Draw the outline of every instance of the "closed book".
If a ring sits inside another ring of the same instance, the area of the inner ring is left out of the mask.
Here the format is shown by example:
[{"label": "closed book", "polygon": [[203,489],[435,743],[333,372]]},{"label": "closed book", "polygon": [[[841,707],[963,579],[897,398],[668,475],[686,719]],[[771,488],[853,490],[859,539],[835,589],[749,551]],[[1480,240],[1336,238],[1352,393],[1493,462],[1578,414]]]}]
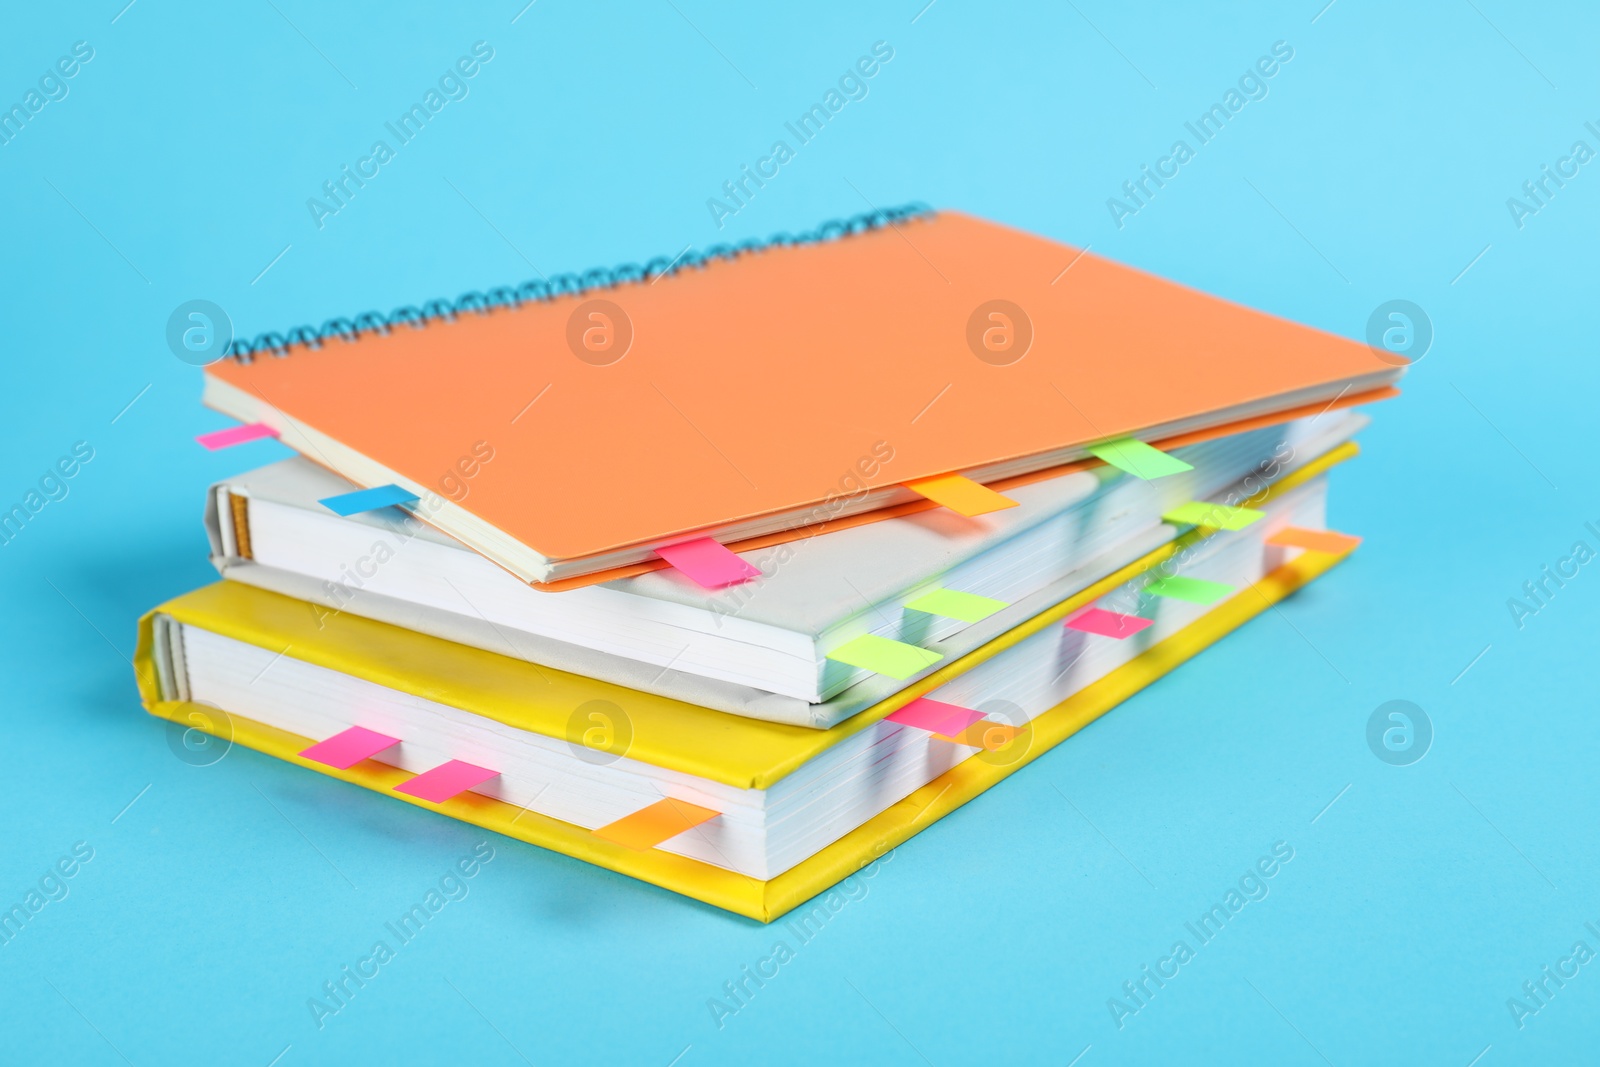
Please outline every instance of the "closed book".
[{"label": "closed book", "polygon": [[416,497],[412,512],[539,588],[566,588],[666,567],[663,549],[704,537],[741,550],[801,539],[812,526],[930,511],[953,485],[981,501],[1029,481],[1101,463],[1091,448],[1130,437],[1165,448],[1383,395],[1404,370],[1361,343],[1255,311],[1051,240],[951,211],[866,219],[857,232],[692,257],[652,276],[636,266],[467,299],[287,331],[206,368],[204,402],[247,423],[265,423],[290,447],[360,486]]}]

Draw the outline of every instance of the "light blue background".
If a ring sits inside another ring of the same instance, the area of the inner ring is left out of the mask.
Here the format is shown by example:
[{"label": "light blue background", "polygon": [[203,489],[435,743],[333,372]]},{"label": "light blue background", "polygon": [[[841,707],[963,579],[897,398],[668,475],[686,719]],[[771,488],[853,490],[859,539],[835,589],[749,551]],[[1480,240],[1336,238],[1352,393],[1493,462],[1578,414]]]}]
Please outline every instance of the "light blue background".
[{"label": "light blue background", "polygon": [[[1594,14],[1576,4],[1308,2],[1118,7],[1100,0],[1022,10],[947,0],[768,11],[762,5],[656,0],[610,5],[511,0],[464,12],[258,0],[12,5],[0,42],[0,102],[10,103],[78,39],[96,56],[0,155],[0,307],[4,307],[0,503],[9,508],[75,440],[91,442],[96,458],[0,553],[6,717],[0,904],[15,902],[77,840],[96,855],[0,955],[4,1061],[97,1063],[564,1063],[1067,1062],[1542,1063],[1593,1059],[1600,963],[1591,963],[1519,1031],[1505,1002],[1600,922],[1594,670],[1600,567],[1591,563],[1519,631],[1505,603],[1596,521],[1594,263],[1600,164],[1590,164],[1519,231],[1505,202],[1600,120]],[[187,766],[137,704],[129,663],[139,613],[211,578],[198,513],[209,481],[285,454],[274,442],[209,455],[192,438],[228,423],[198,406],[199,373],[166,350],[163,326],[181,300],[216,300],[248,334],[532,277],[754,236],[916,198],[1002,220],[1349,337],[1385,299],[1415,300],[1435,323],[1435,344],[1335,478],[1335,525],[1368,538],[1351,562],[909,843],[811,943],[572,860],[494,837],[495,861],[321,1031],[305,1004],[486,834],[238,748],[212,767]],[[894,47],[894,61],[719,234],[704,203],[878,39]],[[496,52],[469,88],[319,232],[304,203],[478,39]],[[1105,1004],[1277,840],[1296,850],[1270,887],[1119,1032]],[[1119,231],[1104,204],[1279,39],[1296,55],[1198,157]],[[1390,698],[1419,703],[1437,730],[1431,752],[1409,768],[1380,763],[1364,741],[1368,715]],[[705,1002],[782,937],[797,956],[719,1031]]]}]

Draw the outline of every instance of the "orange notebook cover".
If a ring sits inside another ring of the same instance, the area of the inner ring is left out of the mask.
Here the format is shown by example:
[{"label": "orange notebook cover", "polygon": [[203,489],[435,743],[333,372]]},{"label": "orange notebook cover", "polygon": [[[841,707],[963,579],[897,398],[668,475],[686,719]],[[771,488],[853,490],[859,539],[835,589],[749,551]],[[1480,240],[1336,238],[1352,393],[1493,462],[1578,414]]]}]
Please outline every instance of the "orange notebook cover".
[{"label": "orange notebook cover", "polygon": [[817,524],[929,504],[903,483],[955,473],[994,486],[1086,460],[1088,445],[1129,435],[1157,444],[1229,432],[1236,426],[1380,395],[1404,371],[1359,343],[1249,309],[1037,236],[951,211],[912,217],[834,239],[750,251],[650,278],[448,317],[230,360],[206,368],[206,403],[245,422],[264,422],[301,453],[364,486],[396,484],[421,496],[415,513],[537,585],[584,583],[659,564],[653,548],[698,536],[748,544],[806,537]]}]

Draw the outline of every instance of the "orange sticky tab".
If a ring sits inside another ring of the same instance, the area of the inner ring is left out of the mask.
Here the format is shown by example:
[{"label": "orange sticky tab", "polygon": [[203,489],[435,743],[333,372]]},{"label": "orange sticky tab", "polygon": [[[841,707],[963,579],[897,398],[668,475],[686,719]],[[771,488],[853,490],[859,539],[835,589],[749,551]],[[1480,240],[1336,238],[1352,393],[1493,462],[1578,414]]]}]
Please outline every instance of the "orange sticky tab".
[{"label": "orange sticky tab", "polygon": [[666,798],[592,832],[595,836],[637,851],[645,851],[693,827],[701,824],[719,815],[717,811],[672,798]]},{"label": "orange sticky tab", "polygon": [[1329,554],[1337,555],[1349,552],[1361,543],[1361,537],[1325,530],[1317,530],[1288,526],[1277,531],[1266,539],[1266,544],[1299,548]]},{"label": "orange sticky tab", "polygon": [[977,482],[958,474],[949,474],[929,478],[917,479],[903,483],[905,487],[949,509],[970,517],[1017,506],[1017,502]]},{"label": "orange sticky tab", "polygon": [[954,735],[936,735],[943,740],[993,751],[1009,743],[1023,728],[984,719],[976,722]]}]

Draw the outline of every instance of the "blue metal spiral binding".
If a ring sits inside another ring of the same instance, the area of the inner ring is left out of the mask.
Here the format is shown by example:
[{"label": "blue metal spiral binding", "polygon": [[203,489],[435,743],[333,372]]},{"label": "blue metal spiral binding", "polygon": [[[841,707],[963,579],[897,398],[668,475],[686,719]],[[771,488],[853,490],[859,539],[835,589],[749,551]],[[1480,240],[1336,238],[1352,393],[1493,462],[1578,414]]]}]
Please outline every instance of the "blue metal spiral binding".
[{"label": "blue metal spiral binding", "polygon": [[319,329],[303,324],[281,333],[270,331],[257,335],[253,341],[233,340],[227,355],[244,364],[265,351],[281,357],[296,345],[316,350],[329,341],[354,342],[369,334],[387,334],[402,326],[420,330],[437,321],[449,321],[466,314],[487,314],[499,308],[516,308],[525,303],[645,281],[699,267],[714,260],[729,260],[771,247],[785,247],[824,242],[867,231],[902,220],[932,215],[934,210],[920,201],[898,207],[870,211],[843,219],[827,220],[814,229],[796,234],[779,232],[766,239],[752,238],[733,245],[716,244],[700,252],[688,251],[675,258],[658,255],[642,264],[624,263],[613,268],[597,267],[579,274],[565,273],[511,287],[495,287],[486,292],[468,291],[454,301],[435,299],[418,306],[405,304],[386,315],[370,310],[352,318],[338,317],[327,320]]}]

